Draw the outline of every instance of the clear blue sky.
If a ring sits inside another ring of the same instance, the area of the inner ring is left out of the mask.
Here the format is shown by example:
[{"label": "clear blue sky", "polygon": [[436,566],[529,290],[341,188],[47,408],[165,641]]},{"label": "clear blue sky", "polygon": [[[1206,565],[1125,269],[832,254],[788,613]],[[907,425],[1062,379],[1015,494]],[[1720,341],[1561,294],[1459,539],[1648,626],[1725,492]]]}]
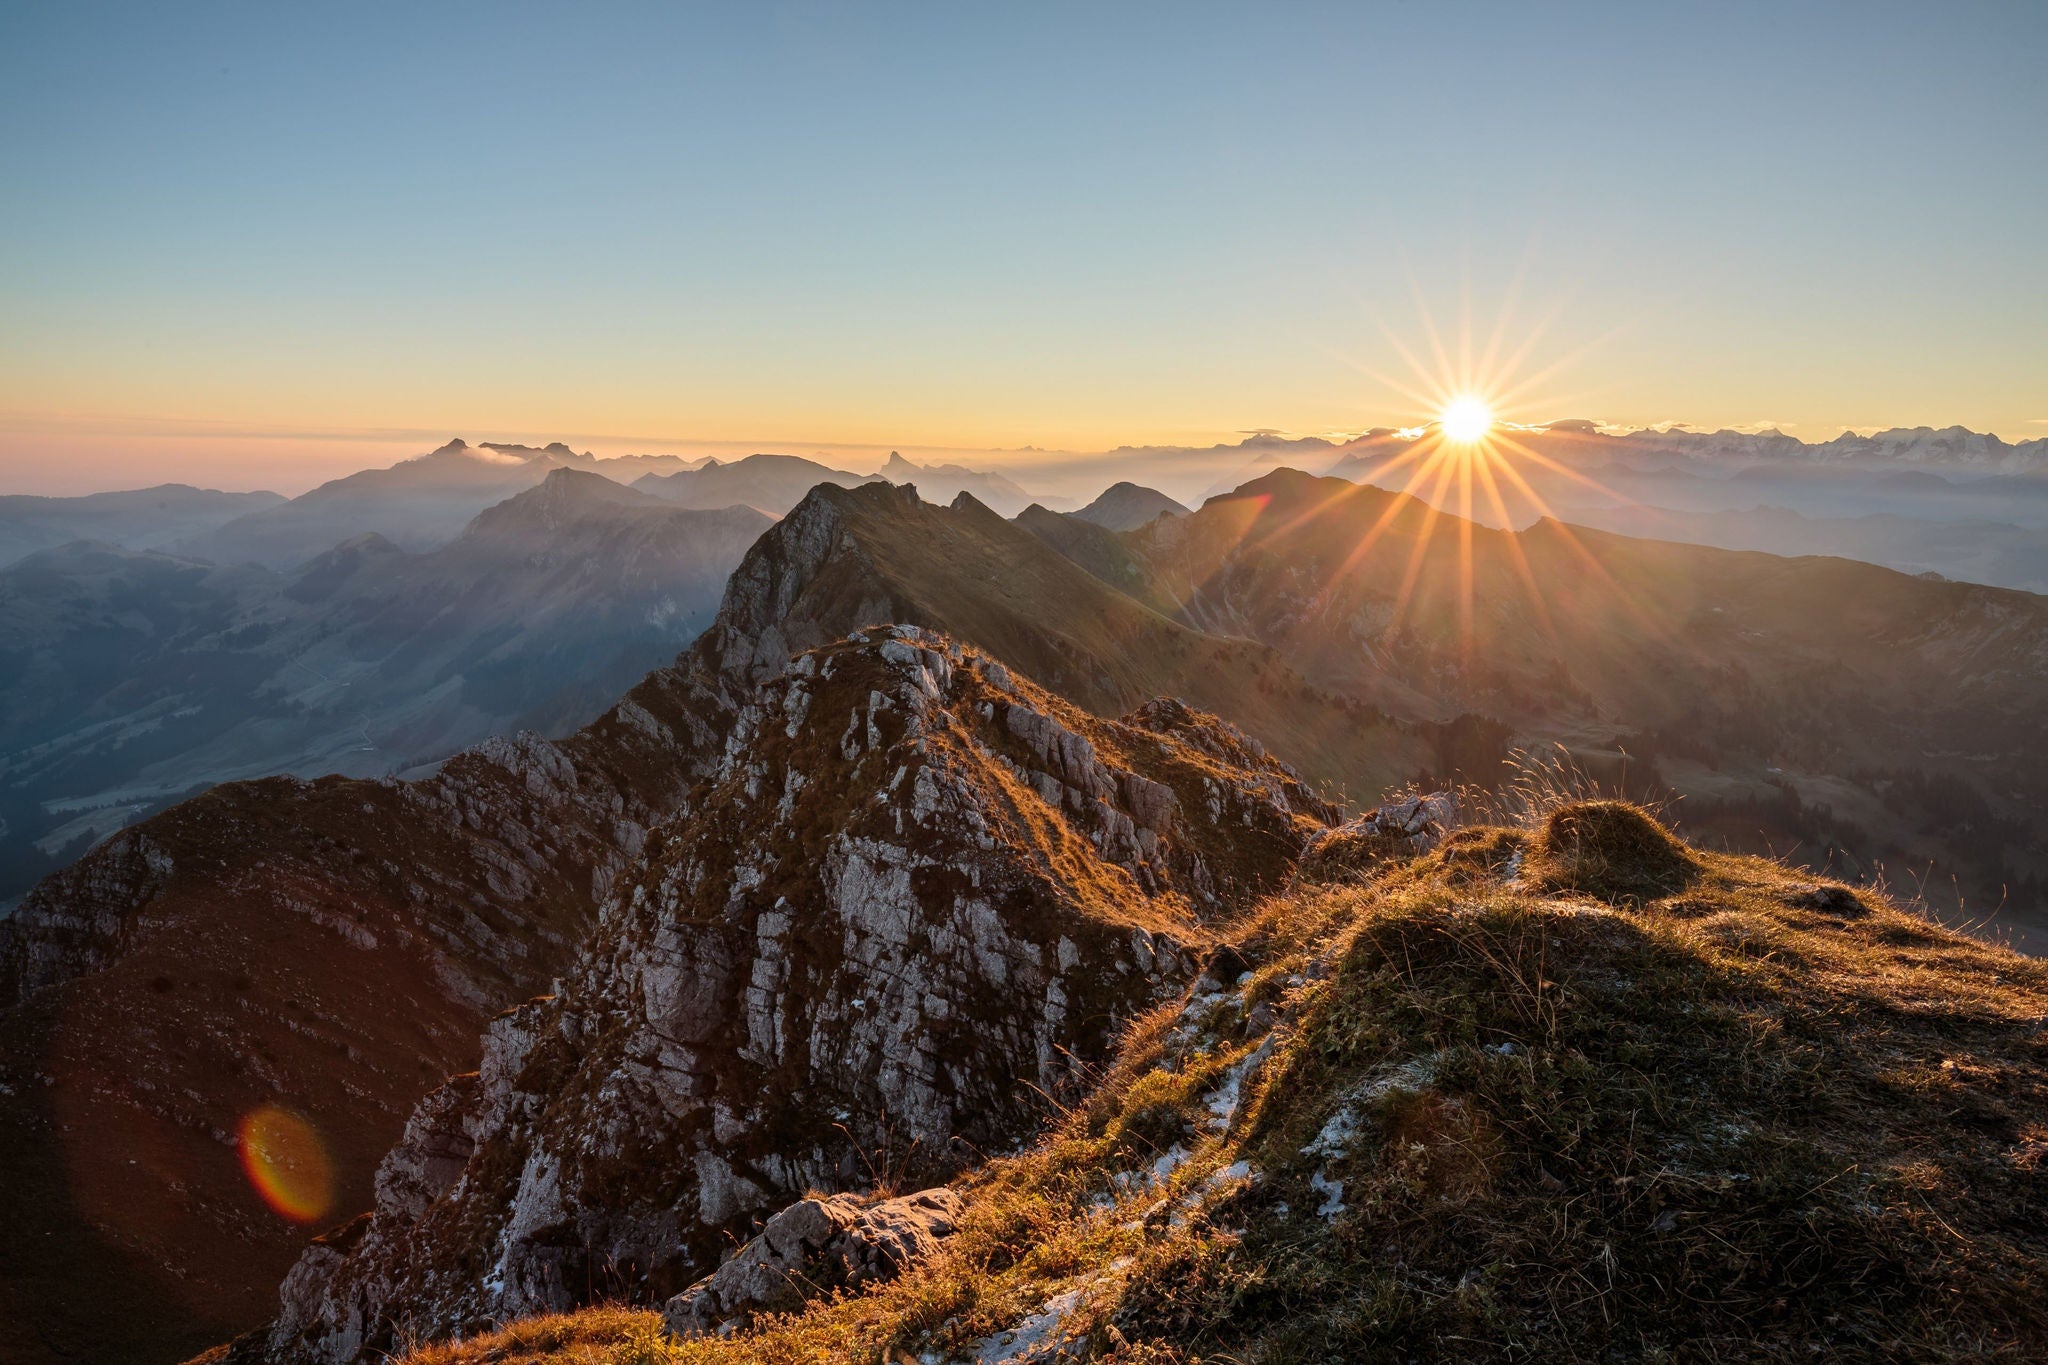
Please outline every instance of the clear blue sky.
[{"label": "clear blue sky", "polygon": [[2020,439],[2048,427],[2048,4],[1670,6],[1643,4],[892,6],[9,4],[0,15],[0,402],[11,460],[45,447],[100,460],[174,432],[315,438],[393,432],[1074,446],[1201,439],[1257,427],[1319,432],[1414,418],[1413,402],[1375,377],[1404,369],[1394,344],[1427,347],[1416,301],[1453,331],[1465,296],[1483,326],[1523,281],[1510,337],[1534,341],[1522,416],[1734,424],[1774,421],[1813,439],[1848,426],[1960,422]]}]

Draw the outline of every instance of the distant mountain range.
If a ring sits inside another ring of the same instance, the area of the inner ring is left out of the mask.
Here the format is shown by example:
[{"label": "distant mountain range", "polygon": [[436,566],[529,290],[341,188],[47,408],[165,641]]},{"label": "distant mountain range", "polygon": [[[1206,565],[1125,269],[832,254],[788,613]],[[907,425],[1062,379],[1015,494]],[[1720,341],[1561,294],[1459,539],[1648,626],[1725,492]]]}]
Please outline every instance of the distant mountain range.
[{"label": "distant mountain range", "polygon": [[[1501,429],[1501,444],[1510,449],[1517,443],[1541,453],[1598,467],[1620,465],[1637,469],[1687,467],[1698,473],[1727,475],[1758,467],[1872,473],[1923,471],[1966,482],[1994,476],[2048,477],[2048,436],[2014,444],[1990,434],[1975,433],[1961,427],[1893,429],[1863,436],[1849,431],[1827,442],[1807,443],[1775,430],[1698,432],[1677,426],[1668,430],[1607,431],[1588,421],[1566,421],[1538,427]],[[1417,433],[1379,429],[1346,442],[1294,442],[1290,454],[1310,454],[1318,450],[1339,456],[1341,464],[1321,466],[1332,472],[1366,467],[1415,443]]]},{"label": "distant mountain range", "polygon": [[[1752,847],[1760,829],[1859,874],[1938,861],[1977,904],[2006,906],[2019,926],[2048,930],[2048,784],[2048,711],[2040,705],[2048,664],[2048,597],[1917,577],[1841,558],[1783,558],[1619,536],[1543,520],[1517,535],[1463,523],[1400,494],[1280,469],[1182,516],[1116,536],[1072,518],[1029,512],[1018,523],[1133,599],[1201,631],[1263,641],[1312,683],[1362,697],[1393,716],[1451,722],[1463,713],[1499,723],[1522,744],[1561,742],[1617,777],[1681,794],[1678,816],[1699,836]],[[1464,776],[1490,781],[1483,752]]]},{"label": "distant mountain range", "polygon": [[679,506],[698,510],[742,505],[780,516],[820,482],[848,486],[876,479],[918,485],[926,498],[943,503],[964,490],[1011,515],[1036,499],[1007,477],[953,465],[921,466],[894,453],[878,474],[856,474],[798,456],[762,453],[732,461],[644,455],[600,458],[554,443],[541,447],[496,443],[472,446],[458,438],[425,455],[331,481],[288,501],[271,494],[229,495],[170,489],[78,499],[0,499],[0,563],[14,544],[24,553],[75,539],[96,539],[130,548],[162,548],[211,563],[293,568],[348,538],[375,533],[404,551],[428,551],[452,540],[483,509],[536,485],[557,468],[597,474]]},{"label": "distant mountain range", "polygon": [[1334,464],[1310,465],[1336,477],[1433,498],[1488,525],[1523,527],[1547,515],[1636,535],[1784,554],[1837,553],[1904,570],[2036,591],[2048,586],[2048,440],[2013,444],[1959,429],[1894,431],[1809,445],[1778,433],[1598,432],[1588,423],[1564,423],[1545,430],[1511,431],[1496,446],[1511,470],[1469,506],[1438,494],[1431,479],[1418,478],[1415,437],[1381,432],[1345,444]]},{"label": "distant mountain range", "polygon": [[34,552],[79,540],[114,544],[137,550],[158,549],[204,534],[240,517],[285,503],[284,497],[270,492],[226,493],[171,483],[152,488],[63,498],[22,495],[0,496],[0,567]]},{"label": "distant mountain range", "polygon": [[[1960,428],[1904,428],[1807,444],[1780,432],[1613,430],[1587,420],[1565,420],[1543,425],[1503,428],[1502,434],[1561,463],[1644,473],[1684,473],[1709,483],[1762,474],[1785,481],[1836,474],[1909,477],[1922,470],[1948,484],[1969,484],[1987,494],[2001,477],[2031,488],[2048,487],[2048,437],[2013,442]],[[1103,452],[1005,451],[1002,465],[1011,476],[1034,486],[1087,496],[1122,480],[1150,487],[1189,507],[1281,466],[1354,479],[1398,457],[1430,434],[1428,428],[1377,427],[1355,436],[1295,436],[1259,431],[1239,441],[1200,446],[1126,446]],[[1859,479],[1831,479],[1822,487],[1850,491]],[[1857,510],[1911,513],[1911,507],[1888,505]],[[1800,507],[1816,515],[1839,514],[1841,507]]]},{"label": "distant mountain range", "polygon": [[664,470],[687,471],[695,463],[675,457],[625,457],[614,461],[579,455],[559,443],[540,448],[504,445],[473,447],[458,438],[429,453],[382,469],[365,470],[325,484],[288,501],[267,506],[167,546],[180,554],[221,564],[255,564],[273,568],[294,568],[344,540],[375,533],[404,551],[426,551],[449,542],[483,509],[538,484],[558,467],[619,477],[618,483]]},{"label": "distant mountain range", "polygon": [[[1961,426],[1893,428],[1866,434],[1846,431],[1826,442],[1805,442],[1772,428],[1750,433],[1728,430],[1702,432],[1679,426],[1660,431],[1648,430],[1609,434],[1606,438],[1645,448],[1667,450],[1700,459],[1803,461],[1827,464],[1889,465],[1895,467],[1989,474],[2048,474],[2048,436],[2011,444],[1996,435],[1973,432]],[[1585,434],[1593,424],[1582,422],[1550,423],[1548,434]]]},{"label": "distant mountain range", "polygon": [[728,463],[711,461],[694,470],[642,476],[632,486],[642,492],[683,507],[702,508],[745,505],[777,517],[793,507],[810,489],[822,483],[849,487],[878,478],[834,469],[803,457],[775,454],[756,454]]},{"label": "distant mountain range", "polygon": [[973,470],[954,464],[921,466],[894,452],[875,475],[860,475],[801,457],[759,453],[728,463],[709,461],[695,470],[640,478],[632,486],[683,506],[710,507],[743,504],[780,516],[821,483],[849,487],[873,481],[915,486],[924,500],[944,505],[963,492],[1009,516],[1035,501],[1033,495],[1003,475]]},{"label": "distant mountain range", "polygon": [[379,775],[440,758],[490,735],[528,729],[560,734],[593,717],[650,668],[672,657],[708,623],[731,569],[771,519],[746,507],[703,511],[672,507],[594,474],[556,465],[537,485],[478,514],[451,543],[410,554],[376,531],[357,535],[290,571],[208,565],[163,554],[80,542],[38,553],[0,572],[0,853],[0,901],[140,814],[207,783],[274,773]]}]

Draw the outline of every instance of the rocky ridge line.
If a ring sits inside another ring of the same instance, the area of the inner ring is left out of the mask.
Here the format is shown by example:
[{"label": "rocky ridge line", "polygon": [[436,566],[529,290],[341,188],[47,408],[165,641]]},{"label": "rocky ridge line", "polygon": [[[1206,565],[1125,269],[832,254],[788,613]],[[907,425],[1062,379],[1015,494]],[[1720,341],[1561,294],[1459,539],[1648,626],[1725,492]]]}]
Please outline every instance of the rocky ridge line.
[{"label": "rocky ridge line", "polygon": [[857,1189],[882,1161],[899,1177],[942,1177],[1029,1136],[1059,1099],[1083,1089],[1125,1022],[1192,977],[1209,925],[1284,883],[1304,842],[1334,816],[1294,775],[1229,725],[1163,701],[1111,723],[1093,718],[954,640],[901,625],[807,652],[740,711],[720,764],[688,815],[651,838],[646,862],[607,902],[599,929],[560,993],[512,1010],[490,1027],[481,1070],[429,1096],[379,1173],[377,1211],[311,1249],[289,1276],[266,1348],[271,1360],[342,1362],[535,1311],[568,1309],[601,1294],[665,1298],[708,1272],[752,1220],[816,1189]]}]

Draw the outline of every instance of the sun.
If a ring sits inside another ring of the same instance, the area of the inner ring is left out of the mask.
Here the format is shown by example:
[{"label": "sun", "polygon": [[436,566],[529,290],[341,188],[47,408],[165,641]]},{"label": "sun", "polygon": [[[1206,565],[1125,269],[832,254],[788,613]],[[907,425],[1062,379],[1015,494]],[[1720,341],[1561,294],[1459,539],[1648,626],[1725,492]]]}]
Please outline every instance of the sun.
[{"label": "sun", "polygon": [[1468,394],[1455,397],[1445,405],[1439,417],[1440,426],[1445,439],[1462,444],[1476,442],[1489,433],[1493,423],[1493,414],[1488,404],[1481,398]]}]

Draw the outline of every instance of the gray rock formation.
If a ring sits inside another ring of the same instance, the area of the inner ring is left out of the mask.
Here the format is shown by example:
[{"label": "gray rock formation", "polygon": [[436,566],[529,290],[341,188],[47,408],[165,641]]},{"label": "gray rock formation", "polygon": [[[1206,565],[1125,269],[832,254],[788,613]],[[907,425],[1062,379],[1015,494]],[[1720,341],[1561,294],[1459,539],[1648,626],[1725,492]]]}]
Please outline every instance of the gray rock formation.
[{"label": "gray rock formation", "polygon": [[1086,715],[978,652],[913,626],[871,630],[802,655],[740,710],[715,773],[608,899],[589,947],[558,993],[508,1012],[491,1025],[480,1070],[425,1101],[379,1175],[376,1215],[346,1246],[316,1246],[289,1275],[268,1349],[279,1359],[351,1362],[405,1335],[424,1340],[610,1295],[665,1298],[704,1275],[752,1218],[812,1191],[858,1188],[882,1168],[901,1178],[945,1177],[976,1155],[1015,1146],[1106,1057],[1122,1023],[1193,977],[1206,922],[1283,883],[1302,845],[1332,814],[1292,774],[1228,725],[1165,702],[1110,723]]},{"label": "gray rock formation", "polygon": [[[286,1103],[318,1125],[336,1163],[335,1217],[386,1197],[432,1222],[464,1142],[496,1161],[483,1124],[460,1105],[419,1115],[407,1157],[376,1176],[422,1096],[443,1077],[478,1066],[477,1038],[495,1013],[567,979],[600,914],[646,868],[683,857],[671,833],[697,812],[742,709],[801,652],[879,620],[944,627],[1105,716],[1164,692],[1223,710],[1329,769],[1407,771],[1418,761],[1409,736],[1318,705],[1250,645],[1201,637],[1120,596],[975,502],[935,508],[909,490],[878,484],[819,488],[758,540],[731,579],[715,622],[674,665],[654,671],[599,720],[563,740],[497,740],[457,756],[426,780],[228,783],[123,833],[35,891],[0,931],[0,1088],[0,1206],[0,1219],[31,1231],[65,1298],[30,1304],[30,1320],[90,1321],[110,1344],[79,1354],[120,1356],[123,1342],[188,1342],[195,1351],[275,1312],[277,1282],[305,1247],[303,1230],[266,1210],[244,1179],[231,1147],[238,1117],[260,1104]],[[1181,708],[1153,708],[1136,728],[1159,737],[1161,753],[1113,759],[1087,716],[1060,710],[1060,729],[1088,737],[1096,758],[1033,721],[990,693],[993,721],[941,704],[1016,767],[996,805],[1073,834],[1047,879],[1085,873],[1086,903],[1148,906],[1141,930],[1248,895],[1301,836],[1247,825],[1218,841],[1207,828],[1241,783],[1282,781],[1250,743]],[[686,1256],[660,1231],[666,1294],[704,1272],[725,1245],[722,1230]],[[106,1246],[211,1270],[208,1284],[150,1282]],[[642,1280],[643,1260],[562,1273],[600,1293]],[[755,1176],[706,1161],[703,1184],[745,1204]],[[138,1149],[178,1154],[161,1179],[137,1182],[126,1158]],[[1157,969],[1157,955],[1126,926],[1119,954],[1134,973]],[[316,1254],[350,1262],[369,1225],[324,1240]],[[847,814],[813,802],[816,789],[791,799],[822,831]],[[59,1198],[68,1187],[105,1191],[85,1220]],[[998,1113],[1002,1129],[1031,1108],[1029,1090]],[[819,1120],[835,1154],[852,1150],[830,1120]],[[846,885],[880,873],[845,859]],[[932,878],[930,869],[898,866],[883,878]],[[733,998],[712,993],[705,1008],[740,1010]],[[777,1208],[801,1188],[746,1205]],[[818,853],[804,873],[840,867]]]},{"label": "gray rock formation", "polygon": [[702,1335],[730,1326],[744,1328],[756,1313],[789,1311],[815,1295],[838,1289],[859,1289],[894,1277],[908,1267],[929,1257],[954,1230],[962,1209],[961,1195],[944,1186],[906,1196],[870,1203],[850,1194],[806,1198],[768,1219],[761,1233],[741,1246],[724,1265],[664,1305],[663,1317],[669,1332],[682,1337]]}]

